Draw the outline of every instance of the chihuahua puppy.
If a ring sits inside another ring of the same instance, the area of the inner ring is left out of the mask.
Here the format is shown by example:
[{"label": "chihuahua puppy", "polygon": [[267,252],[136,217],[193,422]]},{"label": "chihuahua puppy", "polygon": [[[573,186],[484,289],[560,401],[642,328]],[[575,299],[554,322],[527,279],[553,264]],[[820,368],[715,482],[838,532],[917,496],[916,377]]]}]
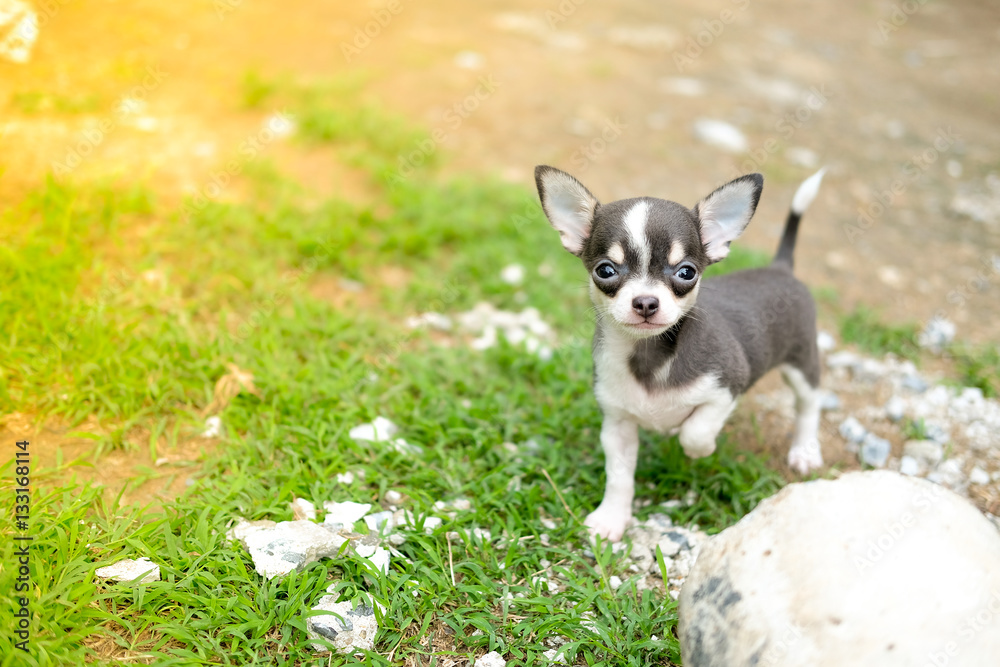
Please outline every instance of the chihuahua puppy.
[{"label": "chihuahua puppy", "polygon": [[793,276],[793,252],[800,218],[817,194],[823,170],[804,181],[795,194],[777,253],[770,266],[702,280],[704,269],[727,256],[731,242],[742,233],[754,213],[762,191],[763,176],[751,173],[723,185],[690,209],[678,203],[650,197],[633,198],[602,204],[575,177],[552,167],[538,166],[534,174],[543,210],[568,251],[580,258],[589,274],[589,291],[597,317],[593,342],[594,392],[604,416],[600,437],[606,460],[606,486],[603,501],[584,521],[593,533],[614,541],[620,540],[632,516],[639,427],[677,435],[687,456],[700,458],[713,453],[718,435],[738,398],[766,372],[777,366],[796,394],[796,424],[788,461],[792,468],[803,474],[823,464],[817,437],[820,413],[819,376],[815,306],[809,290]]}]

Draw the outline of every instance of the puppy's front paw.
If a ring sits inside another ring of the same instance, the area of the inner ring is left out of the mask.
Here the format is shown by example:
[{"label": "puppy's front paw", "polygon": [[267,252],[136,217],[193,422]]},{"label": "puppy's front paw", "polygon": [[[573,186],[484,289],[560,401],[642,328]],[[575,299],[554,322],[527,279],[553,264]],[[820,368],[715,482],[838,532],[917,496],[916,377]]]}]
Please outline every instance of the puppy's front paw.
[{"label": "puppy's front paw", "polygon": [[796,445],[789,450],[788,457],[788,464],[794,471],[802,475],[806,475],[812,470],[822,467],[823,463],[820,447],[817,442],[804,445]]},{"label": "puppy's front paw", "polygon": [[606,507],[602,505],[588,515],[584,522],[592,534],[596,535],[614,542],[620,541],[631,518],[631,512]]},{"label": "puppy's front paw", "polygon": [[680,436],[680,443],[686,455],[691,458],[700,458],[708,456],[715,452],[716,444],[714,435],[694,432],[686,432],[682,430]]}]

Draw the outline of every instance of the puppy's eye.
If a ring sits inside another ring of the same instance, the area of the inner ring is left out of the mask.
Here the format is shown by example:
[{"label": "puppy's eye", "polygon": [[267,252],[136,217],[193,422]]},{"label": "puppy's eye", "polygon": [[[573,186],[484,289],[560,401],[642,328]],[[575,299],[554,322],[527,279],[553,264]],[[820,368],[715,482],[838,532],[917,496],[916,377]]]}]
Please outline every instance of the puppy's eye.
[{"label": "puppy's eye", "polygon": [[618,275],[618,272],[614,266],[609,262],[604,262],[595,267],[594,273],[596,277],[602,280],[608,280],[612,279]]},{"label": "puppy's eye", "polygon": [[689,282],[695,279],[697,275],[697,273],[695,269],[689,265],[686,265],[681,267],[677,272],[676,270],[675,276],[682,281]]}]

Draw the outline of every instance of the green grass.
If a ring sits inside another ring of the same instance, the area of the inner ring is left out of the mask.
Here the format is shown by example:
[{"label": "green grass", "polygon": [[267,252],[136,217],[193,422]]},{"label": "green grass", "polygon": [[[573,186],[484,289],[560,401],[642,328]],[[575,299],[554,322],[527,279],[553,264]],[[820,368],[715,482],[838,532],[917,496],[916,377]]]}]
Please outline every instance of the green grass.
[{"label": "green grass", "polygon": [[840,316],[840,336],[845,343],[855,344],[865,352],[879,356],[891,353],[901,357],[915,360],[919,359],[920,349],[916,342],[918,326],[910,323],[898,324],[888,324],[883,322],[877,313],[863,306],[858,306],[855,310]]},{"label": "green grass", "polygon": [[[425,168],[385,187],[380,212],[343,201],[310,202],[265,163],[252,169],[255,195],[244,202],[167,208],[140,187],[46,182],[2,218],[0,410],[79,421],[95,415],[112,434],[109,445],[126,447],[135,428],[145,428],[154,457],[157,433],[184,440],[194,434],[215,382],[231,362],[254,373],[260,397],[241,393],[223,412],[225,440],[196,471],[183,498],[144,510],[103,501],[99,489],[36,473],[31,509],[33,542],[31,656],[14,650],[10,634],[15,575],[11,524],[1,526],[0,665],[76,665],[95,657],[83,639],[111,636],[121,649],[157,665],[356,664],[342,656],[313,658],[304,630],[307,611],[333,582],[346,600],[366,592],[385,606],[375,650],[360,661],[370,665],[431,664],[428,635],[445,636],[460,658],[498,649],[515,665],[539,665],[543,638],[559,634],[576,665],[679,664],[675,603],[656,591],[638,591],[610,548],[585,559],[578,518],[594,507],[602,494],[603,464],[597,441],[601,417],[591,393],[586,284],[577,260],[564,252],[527,189],[473,177],[444,180]],[[354,555],[321,561],[281,580],[263,581],[242,548],[225,541],[225,529],[236,516],[288,520],[292,498],[378,502],[390,487],[407,495],[404,507],[424,514],[439,499],[467,497],[475,504],[430,535],[411,535],[386,576],[373,577]],[[717,455],[691,462],[673,439],[646,435],[638,479],[643,496],[658,502],[697,492],[694,505],[670,511],[677,522],[696,521],[712,533],[730,525],[781,486],[779,475],[723,437]],[[355,159],[378,182],[421,133],[384,114],[357,124],[357,109],[330,96],[341,84],[290,91],[257,79],[246,82],[245,105],[260,110],[287,94],[306,142],[321,142]],[[555,326],[563,343],[547,361],[504,343],[484,352],[435,344],[428,333],[402,328],[404,317],[429,310],[448,312],[469,308],[482,299],[511,310],[533,305]],[[393,418],[407,440],[425,448],[419,457],[348,439],[348,429],[377,415]],[[161,564],[163,581],[135,587],[96,581],[93,570],[121,558],[145,556]],[[365,286],[361,308],[338,308],[310,294],[312,282],[344,278]],[[511,262],[552,268],[552,278],[511,288],[497,276]],[[505,538],[506,546],[450,545],[444,533],[480,527]],[[541,592],[531,577],[546,570],[559,576],[566,589],[557,596]],[[736,250],[720,270],[767,261],[762,255]],[[404,270],[412,279],[400,288],[378,279],[385,266]],[[538,451],[509,452],[501,443],[542,442]],[[346,470],[366,472],[348,486],[335,481]],[[573,513],[568,513],[543,471],[551,475]],[[12,498],[11,476],[3,476],[0,491]],[[612,574],[627,581],[615,592],[607,584]],[[558,522],[555,531],[543,528],[543,516]]]},{"label": "green grass", "polygon": [[970,346],[972,345],[954,344],[949,349],[949,354],[956,364],[960,382],[963,386],[976,387],[982,390],[984,396],[994,398],[1000,396],[1000,348],[996,345]]}]

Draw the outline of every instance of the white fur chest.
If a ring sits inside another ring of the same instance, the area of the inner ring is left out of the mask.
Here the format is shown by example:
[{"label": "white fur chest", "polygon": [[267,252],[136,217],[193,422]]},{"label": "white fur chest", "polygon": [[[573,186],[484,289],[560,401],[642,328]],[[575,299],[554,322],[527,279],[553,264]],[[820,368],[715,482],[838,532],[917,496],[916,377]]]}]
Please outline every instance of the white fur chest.
[{"label": "white fur chest", "polygon": [[[633,341],[611,334],[604,337],[594,355],[594,361],[596,373],[595,396],[605,415],[628,419],[644,428],[661,432],[670,432],[676,430],[698,406],[713,400],[722,392],[729,393],[724,387],[720,387],[715,377],[711,375],[701,376],[691,383],[682,387],[649,391],[635,379],[629,369],[629,358],[632,351]],[[657,378],[665,380],[671,370],[668,362],[657,373]]]}]

